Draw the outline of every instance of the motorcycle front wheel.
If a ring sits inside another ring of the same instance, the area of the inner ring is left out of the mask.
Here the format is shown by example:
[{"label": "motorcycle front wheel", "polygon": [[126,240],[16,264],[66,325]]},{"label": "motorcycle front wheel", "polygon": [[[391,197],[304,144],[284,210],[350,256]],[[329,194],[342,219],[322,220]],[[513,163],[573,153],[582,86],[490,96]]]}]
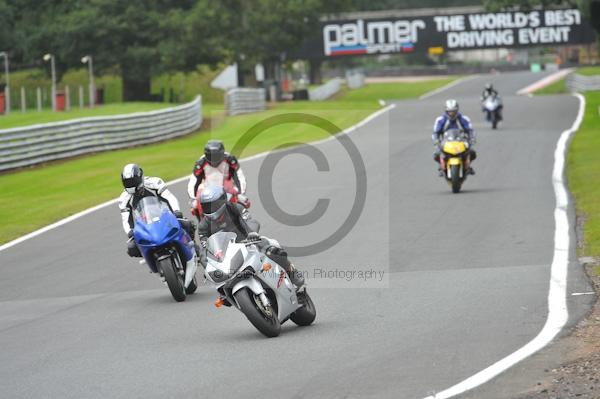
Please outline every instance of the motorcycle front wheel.
[{"label": "motorcycle front wheel", "polygon": [[281,326],[276,313],[271,305],[265,308],[257,295],[245,288],[238,290],[234,295],[239,305],[241,310],[254,327],[267,337],[275,337],[280,334]]},{"label": "motorcycle front wheel", "polygon": [[186,291],[184,285],[184,281],[182,275],[178,273],[176,266],[173,263],[171,258],[165,258],[160,261],[158,265],[160,270],[162,270],[164,276],[170,291],[173,297],[177,302],[183,302],[186,298]]},{"label": "motorcycle front wheel", "polygon": [[460,176],[460,170],[461,166],[459,165],[452,165],[451,168],[451,183],[452,191],[453,193],[457,193],[460,191],[462,182]]},{"label": "motorcycle front wheel", "polygon": [[304,291],[305,292],[298,293],[298,300],[304,305],[298,309],[290,315],[290,319],[299,326],[307,326],[313,323],[316,317],[316,309],[313,302],[308,293]]},{"label": "motorcycle front wheel", "polygon": [[196,291],[198,287],[196,275],[194,277],[188,286],[185,291],[187,295],[192,294]]}]

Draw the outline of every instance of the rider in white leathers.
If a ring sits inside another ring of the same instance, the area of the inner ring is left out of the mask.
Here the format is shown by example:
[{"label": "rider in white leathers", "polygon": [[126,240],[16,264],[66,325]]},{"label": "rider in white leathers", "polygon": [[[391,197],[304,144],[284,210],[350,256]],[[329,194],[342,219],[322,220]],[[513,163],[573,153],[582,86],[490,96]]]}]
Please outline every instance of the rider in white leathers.
[{"label": "rider in white leathers", "polygon": [[161,201],[166,202],[177,218],[184,229],[194,237],[194,228],[190,221],[184,219],[177,199],[168,189],[163,180],[157,177],[144,177],[142,169],[136,164],[127,164],[123,169],[121,176],[124,188],[123,192],[120,196],[118,202],[119,208],[121,212],[122,226],[129,239],[127,245],[127,252],[130,256],[139,257],[141,256],[140,252],[133,239],[133,233],[134,223],[132,215],[132,210],[135,206],[136,202],[147,196],[157,196]]}]

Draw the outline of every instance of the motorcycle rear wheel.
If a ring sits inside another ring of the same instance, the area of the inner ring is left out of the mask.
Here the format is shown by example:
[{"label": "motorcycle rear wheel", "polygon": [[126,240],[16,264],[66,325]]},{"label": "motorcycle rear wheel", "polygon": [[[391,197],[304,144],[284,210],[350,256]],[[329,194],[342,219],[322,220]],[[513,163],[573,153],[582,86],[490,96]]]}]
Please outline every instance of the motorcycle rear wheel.
[{"label": "motorcycle rear wheel", "polygon": [[460,189],[461,189],[462,181],[459,174],[461,165],[452,165],[451,168],[451,182],[452,192],[455,193],[459,193]]},{"label": "motorcycle rear wheel", "polygon": [[238,291],[234,294],[235,298],[244,314],[254,327],[267,337],[275,337],[279,335],[281,330],[281,326],[276,313],[271,306],[264,310],[259,308],[258,303],[260,303],[260,299],[252,292],[245,288]]},{"label": "motorcycle rear wheel", "polygon": [[186,297],[186,291],[184,287],[184,283],[183,278],[177,271],[176,267],[173,263],[171,258],[165,258],[159,261],[159,269],[162,270],[164,276],[170,291],[174,299],[178,302],[185,301]]}]

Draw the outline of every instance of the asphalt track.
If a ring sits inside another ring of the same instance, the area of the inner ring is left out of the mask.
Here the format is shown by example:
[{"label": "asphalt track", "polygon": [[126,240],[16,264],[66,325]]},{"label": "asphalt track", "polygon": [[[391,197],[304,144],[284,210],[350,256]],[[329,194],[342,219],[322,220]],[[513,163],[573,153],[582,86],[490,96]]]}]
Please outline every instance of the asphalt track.
[{"label": "asphalt track", "polygon": [[[204,285],[184,303],[175,303],[159,280],[126,254],[117,206],[108,207],[0,252],[0,377],[2,398],[159,398],[236,397],[343,398],[361,397],[423,398],[459,382],[523,346],[540,331],[546,319],[549,275],[553,252],[554,196],[551,179],[554,149],[559,135],[574,121],[579,103],[574,97],[554,96],[529,98],[512,94],[541,77],[537,74],[515,73],[475,77],[425,100],[405,101],[350,134],[366,167],[366,203],[356,225],[345,238],[324,252],[294,259],[305,272],[318,313],[315,325],[300,329],[288,321],[277,339],[264,339],[237,310],[213,308],[214,290]],[[323,240],[345,220],[356,197],[356,183],[351,161],[339,142],[332,140],[314,146],[327,156],[330,172],[320,172],[306,155],[291,154],[280,161],[274,174],[273,192],[281,209],[300,215],[311,210],[319,197],[331,199],[326,214],[310,226],[287,226],[271,217],[260,202],[257,183],[264,157],[242,162],[249,180],[253,215],[262,222],[262,232],[294,248]],[[463,192],[455,196],[435,172],[430,139],[431,126],[446,97],[457,97],[464,113],[471,116],[478,134],[478,159],[474,164],[477,174],[465,183]],[[477,98],[484,83],[490,79],[504,96],[506,121],[494,132],[483,122]],[[570,327],[586,312],[593,298],[569,296]],[[589,287],[577,263],[570,265],[568,293],[587,291]],[[185,199],[185,182],[172,187],[179,200]],[[479,389],[478,398],[492,397],[484,385]]]}]

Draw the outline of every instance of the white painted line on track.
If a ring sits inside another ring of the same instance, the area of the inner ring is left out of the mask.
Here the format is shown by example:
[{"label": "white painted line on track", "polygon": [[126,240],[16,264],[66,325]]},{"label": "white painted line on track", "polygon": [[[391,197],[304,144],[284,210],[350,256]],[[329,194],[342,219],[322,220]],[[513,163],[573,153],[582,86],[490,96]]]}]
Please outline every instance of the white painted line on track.
[{"label": "white painted line on track", "polygon": [[458,395],[474,388],[490,380],[514,365],[530,356],[550,343],[563,328],[568,319],[568,312],[566,300],[567,276],[570,242],[568,213],[568,195],[563,176],[567,144],[572,134],[577,131],[582,121],[585,109],[585,98],[579,94],[574,94],[579,100],[579,109],[576,119],[571,127],[563,132],[558,140],[554,155],[554,165],[552,178],[556,200],[554,215],[555,221],[554,252],[551,270],[548,299],[548,315],[545,325],[535,338],[521,348],[483,370],[451,387],[432,396],[429,396],[425,399],[445,399]]},{"label": "white painted line on track", "polygon": [[[87,209],[32,232],[6,243],[0,246],[0,252],[21,243],[27,240],[38,236],[96,211],[117,203],[119,198],[117,198]],[[312,145],[323,143],[334,139],[338,136],[351,133],[383,114],[394,108],[396,104],[392,104],[371,114],[361,121],[354,125],[349,127],[334,135],[318,141],[306,143]],[[249,161],[263,157],[276,151],[267,151],[242,159],[239,161]],[[188,180],[191,175],[188,175],[166,182],[167,185],[176,184]],[[294,147],[290,147],[278,151],[287,151]]]},{"label": "white painted line on track", "polygon": [[476,75],[472,75],[464,77],[463,77],[453,81],[439,88],[433,90],[424,94],[419,97],[419,100],[422,100],[434,95],[438,94],[451,88],[466,81],[473,79],[477,77]]},{"label": "white painted line on track", "polygon": [[573,293],[570,295],[575,296],[590,295],[594,295],[597,293],[593,292],[584,292],[580,293]]}]

